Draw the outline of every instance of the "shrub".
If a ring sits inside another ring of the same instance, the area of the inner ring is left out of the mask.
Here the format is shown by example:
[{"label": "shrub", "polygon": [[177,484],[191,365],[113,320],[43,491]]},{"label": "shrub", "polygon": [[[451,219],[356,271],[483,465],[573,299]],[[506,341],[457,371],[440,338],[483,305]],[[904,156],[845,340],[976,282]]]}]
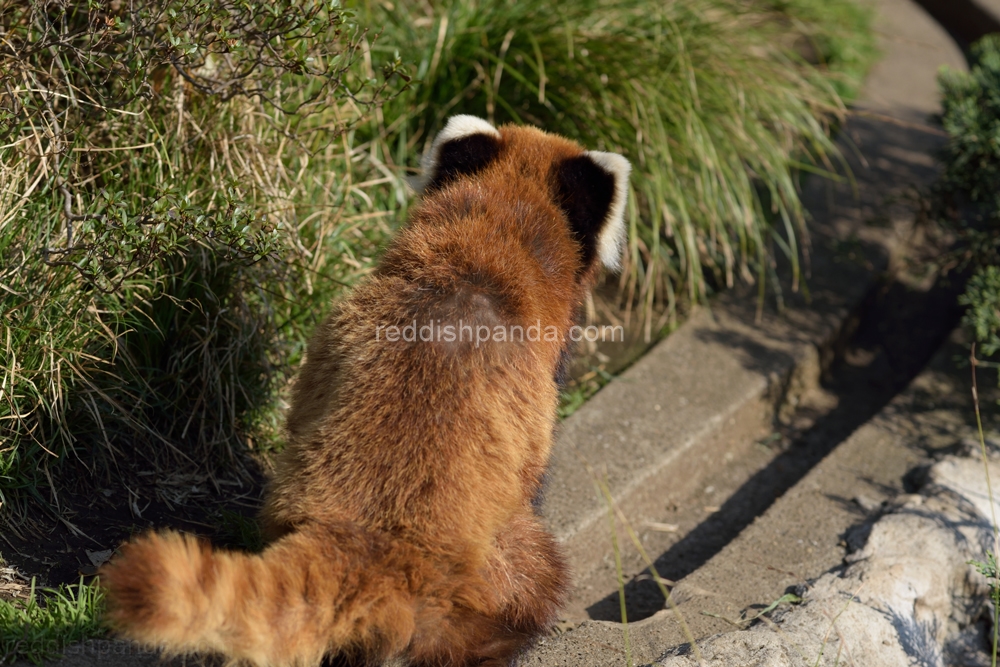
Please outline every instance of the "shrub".
[{"label": "shrub", "polygon": [[943,124],[950,137],[943,159],[944,167],[944,184],[948,189],[968,194],[973,201],[987,204],[996,212],[1000,211],[1000,35],[988,35],[971,47],[972,66],[968,73],[945,69],[938,78],[943,94]]},{"label": "shrub", "polygon": [[[974,272],[959,303],[968,307],[963,319],[978,345],[977,353],[989,357],[1000,352],[1000,224],[1000,35],[988,35],[971,47],[972,66],[968,72],[944,70],[938,78],[942,90],[943,124],[950,137],[942,157],[943,167],[942,186],[945,194],[964,210],[958,230],[961,240],[955,262]],[[983,365],[996,367],[995,363],[980,361]]]},{"label": "shrub", "polygon": [[[126,480],[140,469],[205,472],[246,480],[254,465],[242,452],[265,445],[276,429],[278,392],[301,353],[303,340],[316,315],[304,293],[326,300],[366,270],[388,227],[380,221],[401,198],[402,184],[376,171],[378,155],[353,144],[355,130],[395,80],[395,61],[377,78],[361,60],[370,38],[336,2],[284,0],[265,3],[195,0],[53,2],[0,0],[4,44],[0,56],[0,289],[0,378],[0,495],[6,519],[23,517],[30,498],[60,512],[57,488],[93,489],[113,475]],[[381,188],[377,210],[370,194]]]}]

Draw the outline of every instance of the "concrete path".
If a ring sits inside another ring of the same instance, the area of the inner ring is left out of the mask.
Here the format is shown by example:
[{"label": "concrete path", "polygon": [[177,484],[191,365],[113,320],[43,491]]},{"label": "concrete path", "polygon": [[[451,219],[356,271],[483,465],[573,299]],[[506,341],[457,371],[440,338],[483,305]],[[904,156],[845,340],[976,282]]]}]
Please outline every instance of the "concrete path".
[{"label": "concrete path", "polygon": [[[731,460],[747,458],[775,412],[797,402],[812,384],[831,343],[873,281],[875,270],[899,257],[900,234],[911,228],[916,214],[915,193],[928,187],[935,177],[933,155],[945,139],[929,118],[939,110],[936,74],[941,65],[964,69],[965,61],[954,41],[920,6],[910,0],[878,0],[874,3],[883,58],[875,67],[840,141],[858,181],[859,195],[815,181],[807,195],[815,219],[817,257],[812,280],[815,300],[808,309],[802,303],[781,317],[768,317],[761,327],[732,299],[723,299],[710,313],[699,313],[616,382],[606,388],[566,424],[545,509],[551,523],[569,549],[579,582],[569,612],[579,614],[618,589],[605,511],[583,461],[606,478],[618,505],[634,526],[669,523],[663,502],[697,504],[705,478]],[[844,466],[821,465],[726,549],[681,582],[677,592],[688,625],[696,638],[723,631],[727,624],[700,611],[732,616],[753,604],[766,605],[780,597],[787,586],[818,576],[841,562],[840,534],[858,518],[851,510],[851,499],[861,494],[875,503],[900,490],[902,477],[924,454],[906,447],[878,449],[879,438],[869,432],[839,447],[829,459],[844,460]],[[585,621],[572,630],[539,646],[525,663],[535,665],[624,665],[623,629],[616,623]],[[666,611],[630,626],[632,658],[637,665],[654,659],[668,647],[686,641],[677,620]],[[867,260],[845,265],[837,253],[821,252],[849,238]],[[644,541],[653,553],[682,539],[645,530]],[[626,579],[644,569],[625,541]]]},{"label": "concrete path", "polygon": [[[943,143],[942,132],[929,124],[929,116],[939,109],[935,75],[940,64],[963,68],[964,58],[947,34],[911,0],[878,0],[878,28],[883,58],[875,67],[840,142],[857,180],[857,198],[848,186],[831,187],[828,182],[812,181],[805,197],[814,217],[811,302],[790,294],[790,308],[781,316],[770,313],[757,325],[747,295],[726,295],[709,310],[700,312],[564,423],[543,510],[551,527],[567,547],[578,584],[568,611],[569,620],[587,618],[587,609],[617,588],[604,502],[595,494],[594,475],[606,481],[617,504],[636,526],[677,522],[665,505],[698,503],[691,496],[705,488],[705,480],[725,463],[754,460],[755,441],[771,432],[774,413],[793,409],[803,392],[813,385],[849,323],[849,318],[891,263],[899,261],[919,206],[913,195],[930,184],[936,176],[932,155]],[[684,526],[675,534],[650,534],[649,550],[661,553],[683,537]],[[643,569],[634,549],[626,544],[627,577]],[[730,473],[735,481],[748,479],[755,469],[752,465]],[[706,496],[701,505],[719,504]]]},{"label": "concrete path", "polygon": [[[975,422],[970,400],[968,368],[959,368],[954,360],[967,354],[967,347],[953,338],[939,352],[927,369],[874,419],[858,430],[715,557],[677,585],[673,593],[679,616],[668,608],[629,627],[633,664],[648,664],[674,647],[687,645],[691,636],[700,644],[714,634],[732,632],[734,626],[725,620],[750,617],[791,591],[801,595],[812,589],[808,582],[841,568],[849,554],[865,547],[872,524],[885,510],[906,501],[906,493],[926,483],[925,466],[950,453],[975,454]],[[527,661],[527,665],[603,665],[626,664],[622,624],[589,620],[561,636],[544,641]],[[991,405],[1000,395],[991,379],[980,377],[983,405]],[[724,665],[721,648],[710,665]],[[733,664],[783,665],[787,663],[765,661]],[[760,639],[761,652],[774,642],[770,639]],[[986,424],[994,433],[1000,425],[996,419]],[[951,634],[957,637],[967,628],[954,627]],[[678,618],[684,618],[690,635],[682,627]],[[921,537],[929,546],[934,536]],[[717,648],[728,644],[710,640]],[[666,661],[671,666],[689,663]],[[836,646],[836,636],[826,639]]]},{"label": "concrete path", "polygon": [[[862,524],[866,534],[863,545],[854,546],[842,566],[797,589],[798,599],[770,614],[772,618],[692,644],[677,646],[655,663],[659,667],[735,667],[750,664],[781,667],[853,665],[951,667],[984,667],[990,663],[984,615],[989,589],[986,580],[970,563],[984,560],[985,551],[994,549],[984,465],[980,459],[947,456],[930,469],[929,482],[919,494],[900,495],[882,514]],[[991,478],[1000,479],[1000,466],[990,461]]]}]

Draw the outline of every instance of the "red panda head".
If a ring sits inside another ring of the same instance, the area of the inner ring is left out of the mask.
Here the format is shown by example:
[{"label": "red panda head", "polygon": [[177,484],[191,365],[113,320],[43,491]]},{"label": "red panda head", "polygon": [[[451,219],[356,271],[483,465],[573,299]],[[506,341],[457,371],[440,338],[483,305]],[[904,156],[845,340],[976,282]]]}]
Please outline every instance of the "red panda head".
[{"label": "red panda head", "polygon": [[413,186],[427,199],[450,188],[463,187],[485,191],[515,207],[518,202],[538,206],[542,201],[555,208],[552,217],[576,245],[577,276],[586,282],[596,275],[599,263],[612,270],[620,269],[626,234],[624,219],[630,163],[619,154],[585,150],[572,141],[529,127],[506,125],[497,129],[484,120],[469,115],[451,117],[421,160],[422,173]]}]

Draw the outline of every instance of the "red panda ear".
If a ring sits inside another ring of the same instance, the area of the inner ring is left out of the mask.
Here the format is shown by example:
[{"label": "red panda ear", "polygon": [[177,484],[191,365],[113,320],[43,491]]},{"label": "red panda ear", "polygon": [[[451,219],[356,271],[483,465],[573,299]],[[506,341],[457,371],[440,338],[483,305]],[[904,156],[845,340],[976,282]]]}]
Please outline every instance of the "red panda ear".
[{"label": "red panda ear", "polygon": [[597,257],[610,270],[619,270],[626,234],[624,214],[628,191],[628,180],[631,164],[621,155],[596,151],[588,151],[578,156],[564,160],[555,166],[556,195],[557,201],[566,215],[573,232],[581,244],[584,268],[588,270]]},{"label": "red panda ear", "polygon": [[425,153],[421,160],[421,175],[411,183],[418,193],[438,188],[460,176],[473,174],[484,168],[500,153],[500,133],[486,121],[471,115],[458,115],[450,118],[445,127],[435,138],[430,149]]}]

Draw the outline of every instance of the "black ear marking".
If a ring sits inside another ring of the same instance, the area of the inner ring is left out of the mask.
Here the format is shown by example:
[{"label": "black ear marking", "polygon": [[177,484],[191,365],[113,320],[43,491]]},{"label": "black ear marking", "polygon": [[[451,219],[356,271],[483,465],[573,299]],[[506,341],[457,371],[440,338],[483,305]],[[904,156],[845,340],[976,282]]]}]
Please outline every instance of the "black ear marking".
[{"label": "black ear marking", "polygon": [[461,176],[472,175],[482,170],[497,157],[500,151],[500,140],[495,136],[484,134],[474,134],[450,140],[440,145],[437,157],[436,170],[425,187],[427,191],[439,188]]},{"label": "black ear marking", "polygon": [[430,148],[421,158],[421,175],[412,181],[415,191],[420,192],[439,188],[462,176],[472,175],[482,170],[499,155],[501,148],[501,133],[486,121],[477,117],[468,115],[458,115],[450,118],[444,127],[435,138]]},{"label": "black ear marking", "polygon": [[572,231],[581,245],[584,270],[589,268],[598,254],[601,233],[615,198],[616,188],[616,177],[599,166],[585,153],[558,163],[555,168],[556,200],[566,215]]}]

